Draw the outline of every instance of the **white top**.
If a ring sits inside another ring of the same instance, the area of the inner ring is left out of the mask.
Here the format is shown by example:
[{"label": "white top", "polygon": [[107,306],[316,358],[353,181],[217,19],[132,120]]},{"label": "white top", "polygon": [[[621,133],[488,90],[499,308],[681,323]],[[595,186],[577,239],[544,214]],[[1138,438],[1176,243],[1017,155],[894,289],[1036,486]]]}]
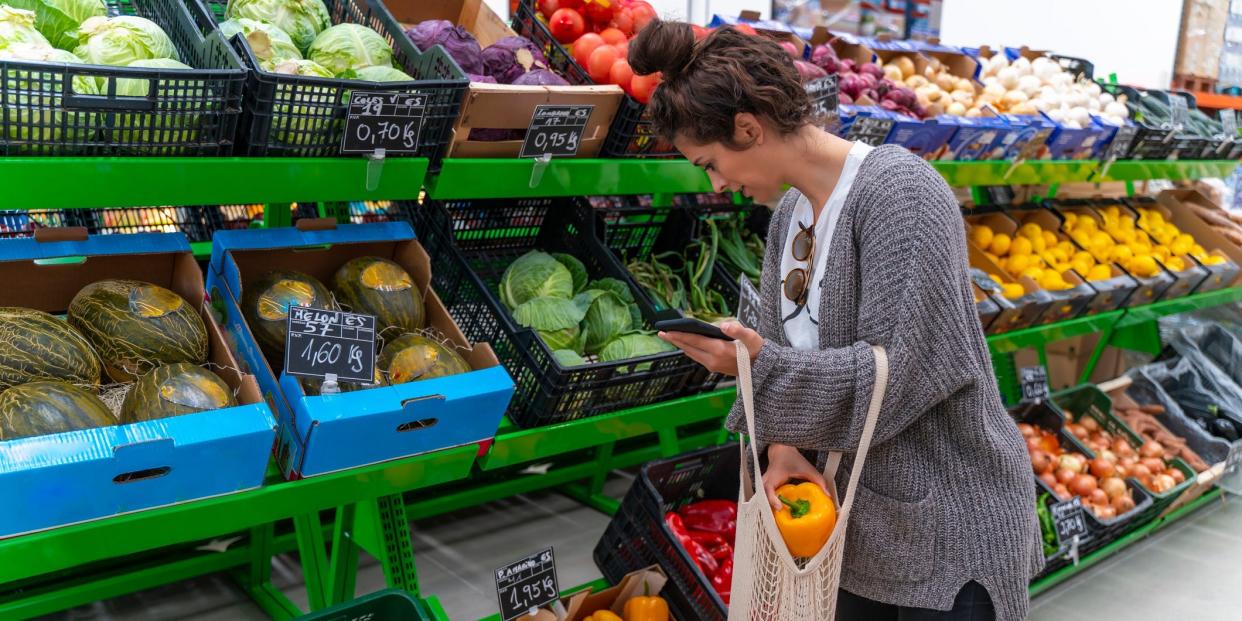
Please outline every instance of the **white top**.
[{"label": "white top", "polygon": [[[820,306],[820,291],[833,234],[852,184],[863,161],[874,147],[856,140],[848,153],[838,181],[816,221],[810,201],[804,196],[800,196],[792,215],[781,262],[782,288],[780,294],[783,325],[790,347],[801,350],[819,350],[818,314]],[[796,304],[783,294],[783,281],[786,274],[796,267],[807,268],[807,263],[794,260],[792,250],[794,240],[801,229],[800,224],[808,226],[815,221],[814,268],[811,273],[811,285],[808,294],[806,308],[799,310]]]}]

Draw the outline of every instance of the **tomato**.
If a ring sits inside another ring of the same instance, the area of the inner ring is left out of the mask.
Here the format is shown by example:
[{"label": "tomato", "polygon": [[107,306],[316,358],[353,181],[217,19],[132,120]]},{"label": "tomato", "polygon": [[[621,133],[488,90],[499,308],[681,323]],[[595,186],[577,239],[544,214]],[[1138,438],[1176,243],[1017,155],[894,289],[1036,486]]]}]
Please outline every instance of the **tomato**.
[{"label": "tomato", "polygon": [[563,44],[570,44],[584,34],[586,26],[585,21],[580,13],[572,9],[560,8],[555,11],[549,20],[548,25],[550,32],[557,41]]},{"label": "tomato", "polygon": [[572,56],[577,63],[584,68],[588,66],[589,57],[594,50],[605,43],[603,39],[600,35],[593,33],[585,33],[573,43],[572,50]]},{"label": "tomato", "polygon": [[742,23],[737,24],[733,27],[740,32],[749,35],[757,35],[756,30],[752,26]]},{"label": "tomato", "polygon": [[631,89],[631,82],[634,76],[633,72],[628,62],[625,58],[619,58],[613,63],[609,73],[609,82],[619,86],[628,94]]},{"label": "tomato", "polygon": [[646,27],[649,22],[658,15],[651,5],[643,0],[634,0],[629,6],[633,19],[635,33],[639,32]]},{"label": "tomato", "polygon": [[545,19],[550,19],[552,15],[560,8],[562,8],[561,0],[538,0],[537,4],[539,13],[542,14]]},{"label": "tomato", "polygon": [[576,10],[581,13],[583,5],[583,0],[559,0],[559,6],[562,8],[568,8]]},{"label": "tomato", "polygon": [[631,81],[631,95],[639,102],[645,104],[649,102],[652,93],[661,80],[660,73],[645,76],[635,75]]},{"label": "tomato", "polygon": [[624,33],[619,29],[610,27],[605,29],[599,33],[606,44],[613,45],[623,44],[629,40]]},{"label": "tomato", "polygon": [[628,59],[628,41],[614,46],[617,50],[618,54],[620,58]]},{"label": "tomato", "polygon": [[601,45],[591,52],[586,69],[593,81],[598,84],[605,84],[609,82],[610,73],[612,66],[620,57],[616,48],[610,45]]},{"label": "tomato", "polygon": [[635,34],[633,17],[631,8],[626,7],[619,10],[610,24],[611,27],[620,31],[628,37]]},{"label": "tomato", "polygon": [[707,28],[697,25],[692,24],[692,28],[694,35],[696,41],[700,41],[707,37],[710,32]]},{"label": "tomato", "polygon": [[611,22],[620,6],[618,0],[585,0],[584,5],[584,13],[586,18],[597,24],[607,24]]}]

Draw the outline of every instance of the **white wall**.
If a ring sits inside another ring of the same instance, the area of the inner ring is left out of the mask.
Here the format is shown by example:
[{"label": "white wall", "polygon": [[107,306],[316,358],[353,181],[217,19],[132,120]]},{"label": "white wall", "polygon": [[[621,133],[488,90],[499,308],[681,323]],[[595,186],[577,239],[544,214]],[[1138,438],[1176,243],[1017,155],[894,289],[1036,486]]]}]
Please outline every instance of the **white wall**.
[{"label": "white wall", "polygon": [[944,0],[940,28],[942,41],[951,45],[978,46],[1027,45],[1089,60],[1094,64],[1097,76],[1116,73],[1120,82],[1155,88],[1168,88],[1171,82],[1181,16],[1182,0]]}]

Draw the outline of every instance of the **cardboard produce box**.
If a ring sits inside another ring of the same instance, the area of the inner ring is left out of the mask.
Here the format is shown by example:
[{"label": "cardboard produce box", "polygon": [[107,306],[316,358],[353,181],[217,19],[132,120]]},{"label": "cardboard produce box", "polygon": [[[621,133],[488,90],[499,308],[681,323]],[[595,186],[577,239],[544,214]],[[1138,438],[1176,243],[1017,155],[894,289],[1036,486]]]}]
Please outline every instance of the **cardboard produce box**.
[{"label": "cardboard produce box", "polygon": [[[1208,280],[1209,272],[1207,268],[1188,253],[1177,255],[1171,255],[1169,259],[1162,259],[1157,256],[1157,260],[1164,269],[1174,276],[1175,280],[1166,293],[1165,298],[1181,297],[1190,294],[1195,291]],[[1136,227],[1148,233],[1155,242],[1158,233],[1148,224],[1140,222],[1139,213],[1134,203],[1127,201],[1120,205],[1121,217],[1133,221]],[[1149,204],[1144,202],[1142,208],[1155,209],[1163,218],[1169,215],[1167,211],[1153,201]],[[1180,260],[1180,264],[1176,261],[1171,261],[1175,257]]]},{"label": "cardboard produce box", "polygon": [[635,597],[658,594],[667,581],[667,577],[659,565],[654,565],[629,573],[616,586],[597,592],[588,589],[561,598],[560,602],[566,614],[558,614],[546,609],[540,609],[534,616],[528,615],[519,617],[519,621],[581,621],[598,611],[607,610],[619,616],[623,616],[625,604]]},{"label": "cardboard produce box", "polygon": [[980,271],[985,278],[997,277],[1002,285],[1020,285],[1024,291],[1023,295],[1016,298],[1008,298],[1004,296],[995,296],[999,306],[1002,301],[1009,307],[1002,305],[1000,311],[985,331],[990,335],[1028,327],[1035,325],[1039,318],[1054,301],[1052,297],[1040,288],[1036,282],[1028,277],[1013,277],[993,261],[972,242],[968,242],[968,253],[971,268]]},{"label": "cardboard produce box", "polygon": [[[486,442],[494,436],[515,386],[487,343],[469,343],[446,310],[435,291],[430,289],[430,259],[406,222],[339,225],[330,220],[299,220],[297,227],[222,231],[214,236],[209,285],[213,300],[221,300],[229,331],[239,352],[255,374],[281,425],[276,461],[287,478],[294,479],[459,446]],[[427,326],[433,336],[447,339],[473,370],[466,373],[318,396],[308,396],[298,378],[282,372],[282,361],[267,360],[241,310],[244,289],[270,270],[294,270],[310,275],[328,287],[337,269],[351,259],[375,255],[395,261],[411,276],[414,285],[423,293]]]},{"label": "cardboard produce box", "polygon": [[1212,273],[1197,291],[1208,291],[1239,284],[1239,268],[1242,264],[1242,246],[1234,242],[1229,232],[1236,229],[1242,240],[1242,225],[1231,219],[1232,214],[1220,208],[1204,194],[1192,189],[1177,189],[1160,192],[1154,207],[1160,207],[1166,220],[1172,223],[1185,233],[1189,234],[1211,254],[1226,257],[1229,261],[1225,264],[1204,266]]},{"label": "cardboard produce box", "polygon": [[[474,158],[510,158],[519,156],[523,140],[521,133],[529,126],[537,105],[594,105],[583,134],[577,157],[593,157],[598,156],[625,92],[616,85],[555,86],[530,86],[471,82],[447,152],[447,157]],[[518,35],[481,0],[445,0],[434,2],[419,0],[386,0],[385,4],[398,21],[407,26],[433,19],[444,19],[466,28],[484,49],[505,37]],[[471,130],[507,130],[512,136],[505,140],[481,140],[478,133],[472,139]]]},{"label": "cardboard produce box", "polygon": [[1175,65],[1177,74],[1215,79],[1219,74],[1219,62],[1224,45],[1225,31],[1229,16],[1230,0],[1188,0],[1184,1]]},{"label": "cardboard produce box", "polygon": [[84,229],[39,229],[33,238],[0,240],[0,276],[9,286],[0,291],[0,306],[19,306],[57,314],[64,313],[75,295],[85,286],[104,279],[141,280],[170,290],[198,310],[208,333],[208,365],[235,392],[237,406],[139,422],[0,441],[0,487],[13,510],[0,512],[0,538],[256,488],[262,485],[275,437],[275,424],[269,407],[264,404],[254,377],[241,371],[205,301],[206,296],[201,272],[184,235],[151,233],[89,237]]}]

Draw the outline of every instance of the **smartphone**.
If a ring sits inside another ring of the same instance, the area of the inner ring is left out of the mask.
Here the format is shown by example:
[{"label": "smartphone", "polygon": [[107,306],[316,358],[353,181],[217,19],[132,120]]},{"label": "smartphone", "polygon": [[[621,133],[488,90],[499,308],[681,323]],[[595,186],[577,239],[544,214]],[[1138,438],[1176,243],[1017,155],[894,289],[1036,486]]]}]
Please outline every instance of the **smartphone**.
[{"label": "smartphone", "polygon": [[715,325],[691,318],[678,318],[655,321],[654,326],[658,331],[671,332],[683,332],[728,341],[735,340],[728,336]]}]

